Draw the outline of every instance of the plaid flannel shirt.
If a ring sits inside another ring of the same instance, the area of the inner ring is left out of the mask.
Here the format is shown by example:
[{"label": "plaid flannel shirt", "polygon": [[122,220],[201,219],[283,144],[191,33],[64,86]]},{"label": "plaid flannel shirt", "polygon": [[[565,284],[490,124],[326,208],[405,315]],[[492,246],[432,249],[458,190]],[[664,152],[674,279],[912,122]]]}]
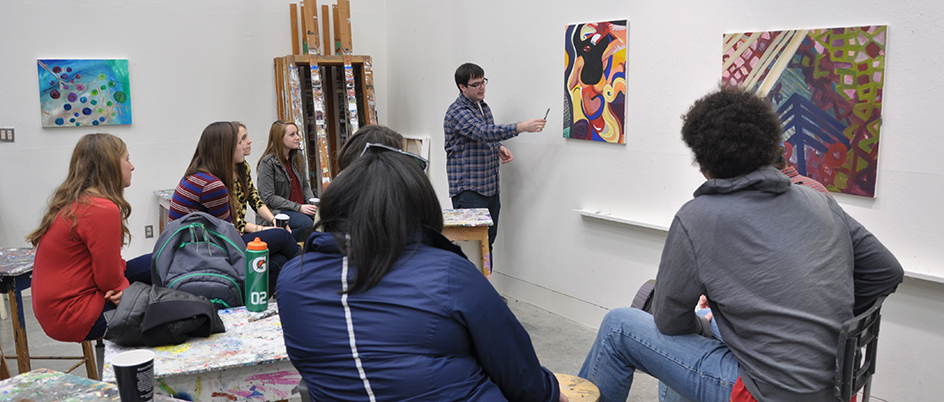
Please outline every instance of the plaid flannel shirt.
[{"label": "plaid flannel shirt", "polygon": [[512,138],[518,135],[516,124],[502,125],[495,125],[490,108],[484,101],[476,103],[461,94],[448,108],[444,119],[445,149],[447,156],[447,170],[450,198],[465,190],[472,190],[484,196],[491,196],[499,193],[500,141]]},{"label": "plaid flannel shirt", "polygon": [[829,191],[819,182],[813,179],[799,174],[795,168],[791,166],[787,166],[787,167],[781,170],[781,172],[787,175],[791,180],[793,184],[806,186],[823,193],[831,195]]}]

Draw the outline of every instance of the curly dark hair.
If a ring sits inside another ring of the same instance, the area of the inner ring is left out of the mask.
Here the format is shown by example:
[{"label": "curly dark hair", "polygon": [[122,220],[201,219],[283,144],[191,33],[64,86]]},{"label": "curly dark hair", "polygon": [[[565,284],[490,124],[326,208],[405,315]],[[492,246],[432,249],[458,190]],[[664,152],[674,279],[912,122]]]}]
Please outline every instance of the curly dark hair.
[{"label": "curly dark hair", "polygon": [[723,86],[716,92],[711,93],[696,101],[683,117],[682,139],[693,152],[695,160],[703,171],[715,178],[731,178],[749,173],[765,165],[769,165],[782,155],[782,151],[778,152],[781,139],[782,125],[778,116],[767,101],[751,93],[732,87]]}]

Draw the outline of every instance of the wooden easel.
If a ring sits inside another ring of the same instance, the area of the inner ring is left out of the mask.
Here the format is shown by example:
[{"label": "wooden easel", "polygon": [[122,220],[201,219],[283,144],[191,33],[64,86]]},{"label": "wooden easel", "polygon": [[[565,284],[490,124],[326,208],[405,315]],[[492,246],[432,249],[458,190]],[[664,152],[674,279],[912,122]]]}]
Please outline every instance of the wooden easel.
[{"label": "wooden easel", "polygon": [[[339,0],[330,13],[327,5],[321,5],[321,19],[318,18],[317,0],[306,0],[300,5],[290,4],[293,55],[275,58],[274,63],[279,118],[294,121],[304,139],[302,150],[313,189],[319,195],[337,172],[337,150],[360,126],[377,123],[371,57],[352,55],[352,45],[349,0]],[[329,21],[333,21],[335,45],[331,46]]]}]

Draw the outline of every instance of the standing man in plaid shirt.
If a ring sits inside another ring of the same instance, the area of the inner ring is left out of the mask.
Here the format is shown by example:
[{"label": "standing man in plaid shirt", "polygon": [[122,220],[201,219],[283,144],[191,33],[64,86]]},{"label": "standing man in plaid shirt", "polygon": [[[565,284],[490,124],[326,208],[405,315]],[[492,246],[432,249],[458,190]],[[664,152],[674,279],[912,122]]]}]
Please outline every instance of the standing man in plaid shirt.
[{"label": "standing man in plaid shirt", "polygon": [[447,156],[447,171],[449,183],[449,194],[452,200],[453,208],[488,208],[494,224],[489,229],[489,245],[490,249],[497,233],[500,206],[499,189],[499,160],[502,164],[510,162],[513,158],[512,152],[499,142],[512,138],[523,132],[541,132],[547,121],[543,119],[531,119],[514,124],[496,125],[489,107],[484,101],[487,80],[484,76],[484,70],[476,64],[467,63],[458,67],[455,73],[455,78],[460,94],[448,109],[444,119],[445,149]]}]

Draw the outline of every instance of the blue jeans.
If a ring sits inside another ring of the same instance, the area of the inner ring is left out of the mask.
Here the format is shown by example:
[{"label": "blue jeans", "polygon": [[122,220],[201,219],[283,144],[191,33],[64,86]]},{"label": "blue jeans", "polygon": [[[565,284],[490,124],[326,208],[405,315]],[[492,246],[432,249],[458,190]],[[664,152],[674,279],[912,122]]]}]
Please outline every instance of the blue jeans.
[{"label": "blue jeans", "polygon": [[[129,283],[140,282],[150,285],[152,283],[151,272],[151,252],[133,259],[126,262],[126,269],[124,275]],[[85,338],[87,340],[93,340],[101,338],[104,334],[107,328],[107,324],[103,314],[108,311],[113,310],[117,307],[110,302],[106,301],[101,315]]]},{"label": "blue jeans", "polygon": [[304,242],[313,225],[313,218],[303,213],[295,211],[281,211],[281,213],[289,216],[289,226],[292,230],[292,234],[296,242]]},{"label": "blue jeans", "polygon": [[[661,381],[659,381],[659,388],[658,392],[660,401],[667,402],[691,402],[687,399]],[[717,324],[717,320],[712,319],[710,322],[712,329],[712,334],[714,338],[723,341]],[[704,308],[696,312],[697,315],[702,317],[711,312],[710,308]]]},{"label": "blue jeans", "polygon": [[[652,315],[641,310],[628,308],[619,308],[609,312],[604,319],[592,348],[578,375],[593,382],[601,392],[600,402],[625,402],[632,384],[634,371],[638,369],[655,377],[684,398],[694,401],[729,401],[733,386],[739,375],[739,365],[734,356],[725,344],[718,339],[708,338],[693,334],[673,336],[662,334],[655,325]],[[660,401],[667,397],[660,386]]]}]

